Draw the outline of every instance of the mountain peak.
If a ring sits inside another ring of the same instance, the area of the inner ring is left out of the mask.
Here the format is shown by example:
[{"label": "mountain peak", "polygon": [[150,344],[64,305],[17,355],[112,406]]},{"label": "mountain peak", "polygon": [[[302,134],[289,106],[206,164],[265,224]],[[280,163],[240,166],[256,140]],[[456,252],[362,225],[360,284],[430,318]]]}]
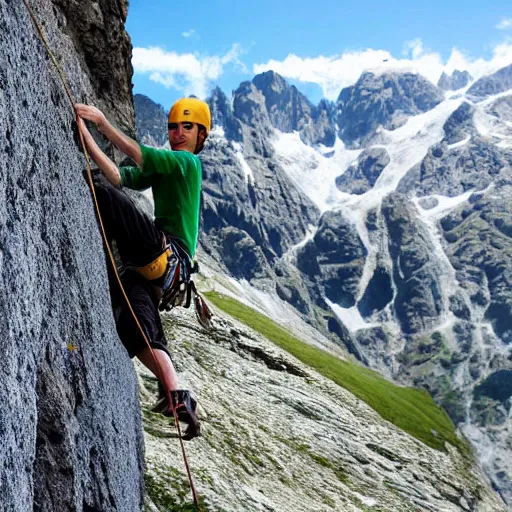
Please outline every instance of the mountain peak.
[{"label": "mountain peak", "polygon": [[259,74],[254,77],[252,81],[255,86],[259,89],[264,92],[270,89],[276,93],[280,93],[290,88],[290,87],[285,78],[280,75],[274,71],[270,70]]},{"label": "mountain peak", "polygon": [[226,98],[226,96],[225,94],[220,87],[220,86],[217,85],[213,90],[211,96],[211,98]]},{"label": "mountain peak", "polygon": [[464,71],[454,70],[450,76],[444,70],[437,84],[439,88],[446,91],[451,90],[457,90],[462,88],[466,86],[472,79],[472,77],[467,70]]},{"label": "mountain peak", "polygon": [[148,97],[142,94],[136,94],[134,97],[135,119],[138,136],[141,142],[145,144],[158,147],[164,145],[167,140],[167,113],[162,105],[155,102]]},{"label": "mountain peak", "polygon": [[211,96],[207,101],[210,107],[212,118],[212,127],[221,126],[224,128],[225,135],[229,140],[242,141],[242,133],[240,125],[234,115],[232,105],[230,100],[220,88],[219,86],[216,86],[212,92]]},{"label": "mountain peak", "polygon": [[357,146],[370,140],[379,126],[392,130],[404,123],[407,116],[417,115],[433,108],[443,100],[444,96],[441,91],[423,76],[409,71],[403,71],[383,70],[383,72],[367,71],[362,74],[355,85],[346,88],[341,91],[337,103],[337,123],[340,131],[339,136],[347,143]]}]

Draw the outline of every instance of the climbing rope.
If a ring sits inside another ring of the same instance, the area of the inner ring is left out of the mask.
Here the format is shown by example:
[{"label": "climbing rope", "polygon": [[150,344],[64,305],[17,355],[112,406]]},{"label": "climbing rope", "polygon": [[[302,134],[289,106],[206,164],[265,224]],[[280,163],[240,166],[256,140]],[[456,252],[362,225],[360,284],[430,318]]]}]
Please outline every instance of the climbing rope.
[{"label": "climbing rope", "polygon": [[[87,170],[87,179],[91,190],[96,213],[100,225],[100,229],[116,278],[125,300],[140,332],[145,342],[149,348],[159,374],[158,377],[162,377],[163,373],[162,369],[151,345],[132,307],[124,289],[119,275],[114,257],[107,238],[98,203],[92,178],[92,172],[89,157],[83,135],[78,128],[80,140],[85,158]],[[52,62],[57,70],[74,113],[78,125],[78,115],[75,111],[75,103],[69,87],[64,73],[58,63],[52,51],[32,9],[27,0],[23,0],[32,21],[41,39]],[[173,414],[175,425],[180,443],[184,462],[196,510],[199,511],[199,507],[198,496],[194,484],[187,457],[176,410],[171,394],[168,391],[168,400]]]}]

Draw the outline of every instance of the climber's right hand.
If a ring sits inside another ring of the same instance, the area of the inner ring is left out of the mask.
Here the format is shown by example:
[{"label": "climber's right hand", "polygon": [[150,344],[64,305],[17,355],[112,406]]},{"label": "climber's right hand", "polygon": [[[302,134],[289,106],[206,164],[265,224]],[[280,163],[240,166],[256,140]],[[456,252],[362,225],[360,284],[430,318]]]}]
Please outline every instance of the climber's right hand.
[{"label": "climber's right hand", "polygon": [[75,111],[78,116],[83,119],[87,119],[95,124],[99,131],[109,123],[102,111],[97,108],[93,106],[77,103],[75,106]]}]

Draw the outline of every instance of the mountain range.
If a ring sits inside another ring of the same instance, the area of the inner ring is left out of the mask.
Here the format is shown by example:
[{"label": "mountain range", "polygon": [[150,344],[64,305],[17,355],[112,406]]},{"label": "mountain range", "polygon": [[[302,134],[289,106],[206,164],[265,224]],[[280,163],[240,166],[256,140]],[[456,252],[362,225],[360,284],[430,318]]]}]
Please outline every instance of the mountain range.
[{"label": "mountain range", "polygon": [[[426,388],[472,442],[489,477],[506,501],[512,499],[510,422],[512,387],[512,292],[511,188],[512,170],[512,65],[475,81],[464,71],[442,76],[437,86],[412,72],[364,72],[355,85],[342,89],[336,102],[323,101],[316,106],[278,74],[269,70],[240,85],[229,98],[217,87],[208,100],[213,114],[213,131],[202,157],[204,169],[202,251],[212,257],[227,274],[293,306],[301,318],[362,362],[398,382]],[[137,126],[146,120],[145,97],[134,95]],[[165,132],[165,113],[155,134]]]}]

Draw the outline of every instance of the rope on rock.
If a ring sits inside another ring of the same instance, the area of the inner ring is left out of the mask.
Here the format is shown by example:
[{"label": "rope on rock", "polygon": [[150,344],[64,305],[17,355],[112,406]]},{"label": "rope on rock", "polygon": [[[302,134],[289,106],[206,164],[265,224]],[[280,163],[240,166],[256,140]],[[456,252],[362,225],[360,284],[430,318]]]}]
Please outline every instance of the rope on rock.
[{"label": "rope on rock", "polygon": [[[80,140],[85,158],[87,170],[87,179],[91,190],[96,213],[98,219],[103,240],[107,250],[116,278],[125,300],[140,332],[144,340],[148,347],[158,369],[159,376],[163,375],[162,369],[156,357],[153,349],[132,307],[122,284],[117,268],[115,260],[108,241],[99,208],[92,178],[92,173],[89,155],[81,131],[78,129]],[[27,0],[23,0],[30,17],[49,56],[54,66],[57,70],[78,123],[78,116],[75,112],[74,108],[75,102],[72,95],[64,73],[58,63],[40,26],[34,13]],[[198,496],[194,484],[187,457],[176,410],[171,394],[168,392],[168,400],[173,414],[175,425],[180,443],[184,462],[196,510],[199,511],[199,507]]]}]

